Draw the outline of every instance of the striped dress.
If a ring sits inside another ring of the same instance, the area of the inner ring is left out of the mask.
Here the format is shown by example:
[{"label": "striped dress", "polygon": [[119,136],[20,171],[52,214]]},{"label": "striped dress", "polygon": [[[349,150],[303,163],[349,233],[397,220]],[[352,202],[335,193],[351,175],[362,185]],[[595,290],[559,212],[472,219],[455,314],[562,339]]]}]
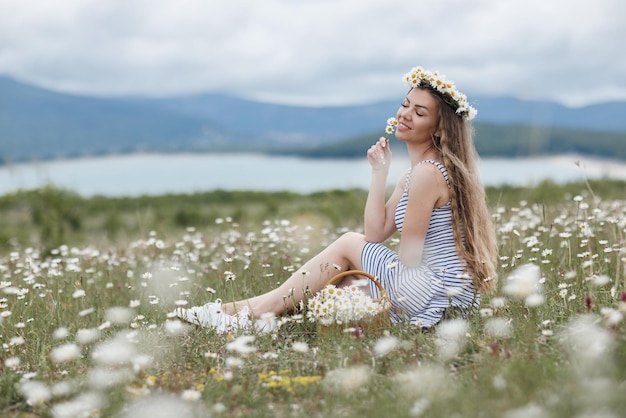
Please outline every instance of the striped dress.
[{"label": "striped dress", "polygon": [[[433,209],[425,240],[421,265],[414,267],[409,267],[402,264],[399,259],[398,254],[381,243],[366,243],[361,254],[363,270],[378,278],[382,286],[387,292],[392,302],[391,321],[396,323],[408,320],[411,324],[427,328],[437,324],[450,306],[459,308],[464,317],[470,309],[476,309],[480,302],[480,295],[475,289],[459,257],[455,243],[453,233],[451,205],[449,201],[446,205]],[[395,215],[396,228],[401,232],[406,211],[411,170],[405,180],[404,192],[396,208]],[[442,164],[433,160],[425,160],[417,164],[429,163],[434,164],[441,172],[450,188],[447,170]],[[373,284],[369,283],[373,297],[380,297],[379,289]]]}]

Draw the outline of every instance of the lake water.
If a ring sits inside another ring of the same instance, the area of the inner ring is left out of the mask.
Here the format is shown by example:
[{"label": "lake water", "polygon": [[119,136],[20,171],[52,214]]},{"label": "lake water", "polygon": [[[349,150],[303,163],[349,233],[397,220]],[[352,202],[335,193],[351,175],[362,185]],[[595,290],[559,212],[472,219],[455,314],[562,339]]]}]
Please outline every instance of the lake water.
[{"label": "lake water", "polygon": [[[49,184],[74,191],[86,197],[100,195],[113,197],[189,193],[219,189],[231,190],[278,191],[284,190],[305,193],[329,189],[368,188],[370,171],[367,160],[306,159],[246,154],[136,154],[130,155],[89,158],[0,166],[0,195],[23,189],[30,189]],[[590,178],[613,178],[626,179],[626,164],[571,156],[544,158],[506,159],[485,159],[481,161],[480,170],[485,185],[533,185],[547,178],[559,183]],[[389,181],[394,183],[409,164],[407,157],[395,157],[390,170]]]}]

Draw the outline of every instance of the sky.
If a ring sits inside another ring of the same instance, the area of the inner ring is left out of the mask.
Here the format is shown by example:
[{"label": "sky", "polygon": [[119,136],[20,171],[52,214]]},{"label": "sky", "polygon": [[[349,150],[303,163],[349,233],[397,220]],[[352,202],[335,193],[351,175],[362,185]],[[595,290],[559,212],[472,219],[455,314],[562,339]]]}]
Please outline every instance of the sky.
[{"label": "sky", "polygon": [[91,96],[138,96],[161,97],[216,92],[267,102],[310,106],[362,104],[401,97],[407,91],[401,76],[416,65],[443,73],[472,101],[472,96],[507,96],[535,100],[549,100],[573,107],[615,100],[626,101],[626,0],[193,0],[0,0],[0,74],[56,91]]}]

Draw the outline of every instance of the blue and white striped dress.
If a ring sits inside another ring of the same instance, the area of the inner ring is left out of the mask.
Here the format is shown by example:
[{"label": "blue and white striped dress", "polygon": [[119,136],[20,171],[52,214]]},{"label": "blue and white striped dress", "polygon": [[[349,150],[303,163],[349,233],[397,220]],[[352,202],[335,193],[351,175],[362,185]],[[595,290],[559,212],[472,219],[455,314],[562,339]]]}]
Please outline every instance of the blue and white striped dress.
[{"label": "blue and white striped dress", "polygon": [[[398,254],[381,243],[367,243],[363,248],[361,257],[364,270],[378,278],[382,286],[387,292],[392,302],[391,317],[392,322],[408,321],[412,324],[426,328],[437,324],[441,319],[445,310],[451,306],[460,308],[465,316],[469,310],[479,307],[480,295],[476,290],[457,252],[453,233],[451,205],[449,201],[446,205],[433,209],[425,240],[421,265],[414,267],[409,267],[402,264],[399,259]],[[395,215],[396,228],[401,232],[406,211],[411,170],[405,180],[404,192],[396,208]],[[425,160],[417,164],[428,163],[434,164],[441,172],[450,188],[447,169],[439,162],[432,160]],[[374,284],[369,283],[373,297],[380,297],[380,292]]]}]

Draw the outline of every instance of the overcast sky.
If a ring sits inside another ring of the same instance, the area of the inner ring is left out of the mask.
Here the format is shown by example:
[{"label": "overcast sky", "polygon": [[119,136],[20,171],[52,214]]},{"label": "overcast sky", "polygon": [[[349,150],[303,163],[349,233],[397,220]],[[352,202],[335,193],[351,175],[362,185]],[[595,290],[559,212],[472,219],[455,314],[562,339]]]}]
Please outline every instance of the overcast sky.
[{"label": "overcast sky", "polygon": [[401,76],[415,65],[444,72],[471,101],[472,95],[509,96],[531,99],[547,99],[574,106],[613,100],[626,100],[626,0],[186,0],[0,0],[0,73],[53,90],[82,94],[111,96],[128,95],[164,96],[206,92],[220,92],[257,100],[304,105],[356,104],[397,98],[406,92]]}]

